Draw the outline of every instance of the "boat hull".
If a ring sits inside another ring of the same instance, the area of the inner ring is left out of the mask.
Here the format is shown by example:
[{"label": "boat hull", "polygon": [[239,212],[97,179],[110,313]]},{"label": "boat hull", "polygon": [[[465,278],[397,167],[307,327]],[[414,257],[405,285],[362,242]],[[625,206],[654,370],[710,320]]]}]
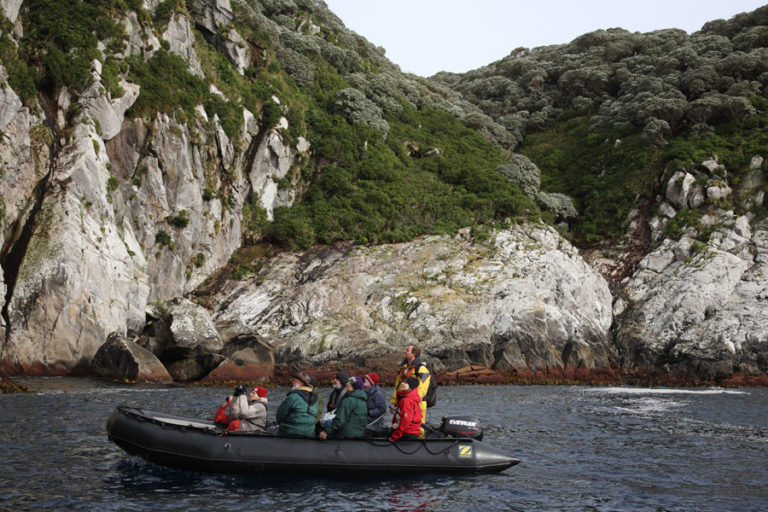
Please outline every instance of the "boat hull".
[{"label": "boat hull", "polygon": [[468,439],[436,439],[390,442],[386,439],[329,439],[325,441],[312,438],[289,437],[252,433],[225,432],[212,423],[121,406],[108,418],[107,429],[109,439],[130,454],[139,456],[153,463],[181,469],[214,473],[253,474],[362,475],[417,473],[489,473],[502,471],[516,464],[520,461],[501,453],[479,441]]}]

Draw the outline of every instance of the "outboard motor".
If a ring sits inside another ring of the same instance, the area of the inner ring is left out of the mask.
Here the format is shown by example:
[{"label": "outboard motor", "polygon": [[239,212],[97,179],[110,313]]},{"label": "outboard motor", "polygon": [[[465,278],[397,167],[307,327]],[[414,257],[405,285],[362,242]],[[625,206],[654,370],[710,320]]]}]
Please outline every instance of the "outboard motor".
[{"label": "outboard motor", "polygon": [[481,441],[483,437],[483,429],[478,418],[467,416],[453,416],[451,417],[443,417],[439,429],[444,435],[456,438],[473,439]]}]

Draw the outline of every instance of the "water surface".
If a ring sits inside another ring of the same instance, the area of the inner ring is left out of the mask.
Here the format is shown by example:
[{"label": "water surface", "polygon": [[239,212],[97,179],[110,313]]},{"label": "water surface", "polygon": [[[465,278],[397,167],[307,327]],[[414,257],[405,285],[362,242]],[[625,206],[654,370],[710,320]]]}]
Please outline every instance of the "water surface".
[{"label": "water surface", "polygon": [[[407,475],[396,478],[286,478],[200,474],[160,467],[128,455],[106,439],[105,422],[118,403],[184,415],[210,418],[230,388],[123,386],[81,379],[37,379],[23,381],[40,394],[0,395],[0,443],[3,452],[0,468],[0,510],[109,510],[132,511],[294,510],[303,511],[413,510],[458,511],[520,510],[531,511],[766,511],[768,502],[768,390],[592,388],[588,387],[504,386],[440,387],[438,404],[428,412],[431,423],[448,414],[476,415],[486,428],[484,441],[522,460],[521,464],[498,474],[477,476]],[[270,419],[288,389],[270,388]]]}]

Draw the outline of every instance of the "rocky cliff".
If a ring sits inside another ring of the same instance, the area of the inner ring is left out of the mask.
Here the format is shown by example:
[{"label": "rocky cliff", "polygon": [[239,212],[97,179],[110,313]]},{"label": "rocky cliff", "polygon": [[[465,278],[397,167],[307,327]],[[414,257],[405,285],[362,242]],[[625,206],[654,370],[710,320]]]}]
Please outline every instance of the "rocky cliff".
[{"label": "rocky cliff", "polygon": [[[462,229],[458,234],[421,237],[410,242],[370,246],[345,242],[299,252],[272,248],[258,252],[248,239],[255,210],[268,223],[278,207],[292,205],[302,193],[301,173],[311,160],[320,160],[302,132],[301,119],[289,119],[278,89],[255,109],[241,108],[235,117],[196,104],[185,113],[135,112],[144,90],[123,71],[115,81],[112,59],[92,59],[86,88],[61,87],[24,98],[13,88],[7,62],[0,63],[0,195],[1,199],[0,370],[12,375],[98,373],[111,378],[184,381],[268,378],[289,367],[392,369],[406,343],[419,343],[434,370],[445,371],[478,364],[507,374],[574,368],[677,375],[709,382],[735,375],[765,376],[768,369],[768,334],[766,327],[768,228],[760,217],[735,215],[726,205],[732,196],[762,204],[762,160],[756,161],[751,182],[731,183],[726,168],[715,161],[670,176],[650,215],[632,219],[649,233],[643,252],[623,265],[622,254],[585,259],[555,228],[534,220],[508,219],[492,229]],[[166,23],[149,22],[170,3],[145,0],[139,10],[122,13],[126,44],[110,57],[135,64],[164,51],[182,58],[190,76],[207,77],[209,62],[197,53],[215,48],[236,73],[245,76],[267,50],[236,30],[235,17],[248,15],[247,3],[218,0],[197,1],[171,10]],[[5,19],[2,36],[16,46],[23,36],[24,5],[21,1],[0,3]],[[323,34],[314,17],[304,17],[298,29],[282,14],[283,38]],[[693,207],[709,210],[676,234],[670,227]],[[208,83],[209,104],[222,105],[234,100]],[[243,278],[232,271],[241,260],[251,272]],[[611,271],[622,265],[629,277],[620,282]],[[407,84],[415,90],[425,84],[414,79]],[[299,54],[286,53],[285,68]],[[375,87],[367,93],[381,103]]]}]

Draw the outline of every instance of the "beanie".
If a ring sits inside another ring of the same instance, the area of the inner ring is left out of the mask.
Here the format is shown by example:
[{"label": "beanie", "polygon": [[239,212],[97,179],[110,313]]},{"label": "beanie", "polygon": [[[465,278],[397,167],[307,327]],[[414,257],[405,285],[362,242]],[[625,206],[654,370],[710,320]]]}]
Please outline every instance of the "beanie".
[{"label": "beanie", "polygon": [[267,394],[267,389],[263,387],[259,386],[255,387],[254,387],[252,391],[256,391],[256,392],[260,398],[264,398]]},{"label": "beanie", "polygon": [[364,387],[364,381],[363,377],[356,376],[358,377],[354,377],[354,378],[356,382],[356,388],[359,389],[363,389]]},{"label": "beanie", "polygon": [[350,377],[347,373],[343,371],[339,371],[336,375],[335,378],[339,380],[339,382],[343,383],[344,384],[348,381]]},{"label": "beanie", "polygon": [[379,380],[379,376],[375,373],[368,373],[364,378],[364,379],[370,386],[374,386],[378,385]]},{"label": "beanie", "polygon": [[408,377],[405,381],[408,385],[411,390],[417,389],[419,385],[419,380],[415,377]]}]

